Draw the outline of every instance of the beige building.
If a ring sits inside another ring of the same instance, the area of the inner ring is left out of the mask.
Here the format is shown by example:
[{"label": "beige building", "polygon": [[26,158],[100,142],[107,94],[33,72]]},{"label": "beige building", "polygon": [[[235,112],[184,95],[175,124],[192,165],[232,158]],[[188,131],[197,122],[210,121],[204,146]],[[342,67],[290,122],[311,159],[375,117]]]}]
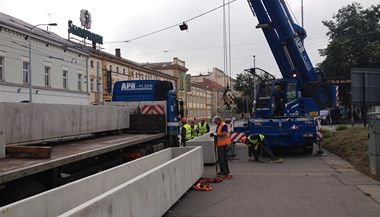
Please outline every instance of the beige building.
[{"label": "beige building", "polygon": [[205,74],[201,74],[197,76],[192,76],[192,81],[195,82],[203,82],[203,79],[208,79],[217,83],[221,86],[225,88],[227,87],[227,83],[229,85],[232,90],[236,82],[236,80],[225,74],[222,70],[215,67],[214,67],[212,71]]},{"label": "beige building", "polygon": [[[162,80],[171,81],[175,87],[177,85],[177,81],[176,77],[170,75],[154,69],[146,67],[141,64],[121,57],[120,49],[115,49],[115,55],[98,50],[92,49],[90,53],[90,56],[88,64],[89,70],[89,78],[90,102],[93,104],[103,103],[105,101],[110,101],[112,98],[112,90],[114,82],[125,80]],[[102,94],[98,93],[98,88],[100,89]],[[100,75],[97,80],[97,74]]]},{"label": "beige building", "polygon": [[195,119],[199,120],[201,118],[205,118],[209,120],[212,118],[212,92],[203,86],[199,84],[195,83],[191,83],[191,91],[186,92],[185,100],[186,110],[186,116],[191,119],[195,118]]},{"label": "beige building", "polygon": [[144,67],[150,68],[154,70],[157,70],[169,76],[175,77],[176,81],[176,87],[175,85],[177,95],[181,97],[184,97],[184,86],[181,80],[181,77],[185,77],[184,76],[188,70],[186,67],[185,61],[178,59],[180,58],[174,57],[172,62],[167,62],[147,63],[143,64]]},{"label": "beige building", "polygon": [[207,79],[203,79],[203,81],[201,82],[194,82],[192,83],[201,86],[211,93],[211,103],[209,103],[210,112],[210,116],[220,115],[224,110],[223,94],[225,89],[224,87],[217,83],[211,80]]}]

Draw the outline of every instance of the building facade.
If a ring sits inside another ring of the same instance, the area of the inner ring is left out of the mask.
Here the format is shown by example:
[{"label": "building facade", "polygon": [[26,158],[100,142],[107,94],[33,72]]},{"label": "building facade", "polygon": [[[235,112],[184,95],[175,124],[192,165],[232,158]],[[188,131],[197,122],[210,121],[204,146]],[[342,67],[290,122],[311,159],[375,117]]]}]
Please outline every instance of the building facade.
[{"label": "building facade", "polygon": [[188,70],[186,67],[186,65],[185,61],[181,60],[177,57],[174,57],[172,62],[167,62],[147,63],[143,64],[143,66],[150,68],[154,70],[157,70],[169,76],[175,77],[176,81],[176,87],[175,85],[177,95],[181,97],[184,97],[184,88],[181,78],[185,75]]},{"label": "building facade", "polygon": [[194,82],[191,84],[199,86],[203,88],[208,91],[207,93],[209,94],[208,99],[209,101],[207,102],[208,110],[207,110],[210,115],[210,117],[212,117],[216,115],[220,115],[225,110],[224,108],[223,95],[225,88],[219,84],[211,80],[203,78],[202,82]]},{"label": "building facade", "polygon": [[191,119],[196,119],[205,118],[209,120],[212,118],[212,104],[211,106],[212,98],[212,92],[201,85],[196,83],[192,83],[191,90],[191,91],[186,92],[185,103],[187,117]]},{"label": "building facade", "polygon": [[[51,32],[43,30],[16,18],[0,13],[0,102],[29,102],[29,83],[32,82],[32,102],[37,103],[70,104],[89,104],[88,96],[87,75],[87,66],[88,54],[84,51],[78,48],[72,43]],[[31,57],[29,55],[29,39],[30,41]],[[29,70],[31,66],[32,74],[30,75]]]},{"label": "building facade", "polygon": [[225,74],[222,70],[215,67],[214,67],[212,71],[207,73],[198,75],[196,76],[192,76],[192,81],[195,82],[202,82],[204,78],[205,79],[208,79],[217,83],[223,87],[226,88],[227,86],[228,85],[232,90],[236,82],[236,80]]},{"label": "building facade", "polygon": [[[97,103],[103,103],[103,101],[112,101],[112,92],[113,84],[118,81],[127,80],[163,80],[172,82],[174,87],[178,86],[176,77],[170,75],[162,72],[158,70],[147,67],[142,64],[126,59],[122,58],[119,48],[115,50],[115,55],[101,51],[93,49],[90,53],[90,61],[89,66],[90,76],[96,80],[97,68],[97,60],[99,60],[101,66],[100,71],[101,76],[100,81],[92,80],[89,81],[91,91],[91,82],[97,85],[97,81],[101,83],[100,87],[102,92],[102,99]],[[96,99],[96,91],[90,95],[94,95],[93,99]]]}]

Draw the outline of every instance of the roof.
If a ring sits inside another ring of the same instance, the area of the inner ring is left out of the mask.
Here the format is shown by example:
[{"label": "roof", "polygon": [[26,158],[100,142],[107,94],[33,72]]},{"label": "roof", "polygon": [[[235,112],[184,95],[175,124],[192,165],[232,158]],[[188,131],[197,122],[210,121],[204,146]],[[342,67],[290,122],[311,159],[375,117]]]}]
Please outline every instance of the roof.
[{"label": "roof", "polygon": [[193,84],[200,85],[204,88],[208,90],[211,90],[224,91],[225,88],[221,85],[209,79],[203,79],[203,81],[201,82],[193,82]]},{"label": "roof", "polygon": [[180,65],[176,64],[172,62],[158,62],[154,63],[147,63],[141,64],[144,66],[149,68],[159,70],[157,69],[174,68],[180,68],[185,71],[189,71],[188,70],[187,68]]},{"label": "roof", "polygon": [[38,27],[35,27],[35,25],[30,24],[20,19],[11,16],[0,12],[0,25],[2,25],[24,33],[24,34],[28,35],[32,28],[33,28],[32,34],[35,38],[37,36],[40,38],[54,42],[68,47],[69,50],[84,51],[81,49],[76,49],[74,48],[78,45],[50,31],[47,31]]}]

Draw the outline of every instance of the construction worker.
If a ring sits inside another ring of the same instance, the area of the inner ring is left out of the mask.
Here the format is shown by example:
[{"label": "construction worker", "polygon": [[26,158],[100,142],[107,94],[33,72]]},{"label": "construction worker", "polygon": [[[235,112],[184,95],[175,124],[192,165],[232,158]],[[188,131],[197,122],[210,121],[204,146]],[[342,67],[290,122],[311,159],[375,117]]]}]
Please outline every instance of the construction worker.
[{"label": "construction worker", "polygon": [[240,141],[248,145],[248,150],[249,162],[254,161],[261,162],[260,157],[262,153],[263,150],[267,153],[271,160],[270,162],[273,163],[283,163],[282,159],[276,157],[273,153],[266,140],[264,135],[262,134],[257,134],[253,135],[254,134],[247,136],[249,137],[243,136]]},{"label": "construction worker", "polygon": [[279,83],[275,85],[275,90],[273,94],[273,96],[275,103],[275,110],[273,112],[274,115],[277,116],[282,116],[284,113],[284,108],[286,99],[285,98],[285,93],[282,89]]},{"label": "construction worker", "polygon": [[181,144],[184,148],[186,145],[186,141],[191,140],[192,138],[192,131],[191,126],[187,123],[187,119],[186,118],[182,118],[181,120],[182,124],[181,133]]},{"label": "construction worker", "polygon": [[191,120],[190,124],[191,128],[191,139],[193,139],[197,137],[198,135],[198,129],[196,124],[195,126],[195,120],[193,120],[195,119]]},{"label": "construction worker", "polygon": [[228,131],[228,127],[222,120],[219,116],[215,116],[212,121],[214,123],[217,125],[216,130],[214,134],[211,134],[214,138],[217,148],[218,159],[218,163],[220,168],[220,171],[216,174],[225,178],[229,178],[233,177],[229,175],[230,171],[229,171],[227,154],[226,152],[227,146],[232,143],[231,142],[230,134]]},{"label": "construction worker", "polygon": [[201,136],[209,132],[210,130],[210,128],[208,124],[205,120],[206,120],[205,118],[201,118],[201,122],[198,125],[198,136]]}]

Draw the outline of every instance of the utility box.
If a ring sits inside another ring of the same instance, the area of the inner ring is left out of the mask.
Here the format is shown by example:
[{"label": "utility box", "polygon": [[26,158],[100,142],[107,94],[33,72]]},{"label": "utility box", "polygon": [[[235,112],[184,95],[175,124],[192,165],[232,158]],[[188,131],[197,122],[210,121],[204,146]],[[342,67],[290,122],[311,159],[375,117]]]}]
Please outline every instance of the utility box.
[{"label": "utility box", "polygon": [[373,175],[380,176],[380,113],[378,112],[373,112],[375,113],[370,113],[368,114],[368,118],[369,122],[368,129],[369,136],[368,145],[369,163],[370,171]]}]

